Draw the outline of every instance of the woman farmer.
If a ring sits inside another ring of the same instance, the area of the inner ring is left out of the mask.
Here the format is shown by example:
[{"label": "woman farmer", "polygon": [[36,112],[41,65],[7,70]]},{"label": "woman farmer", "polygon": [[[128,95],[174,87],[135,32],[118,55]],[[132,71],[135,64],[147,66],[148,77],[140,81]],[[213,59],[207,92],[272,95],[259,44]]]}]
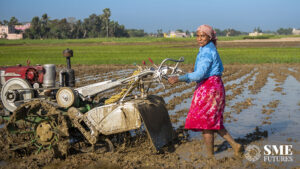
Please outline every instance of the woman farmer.
[{"label": "woman farmer", "polygon": [[192,101],[191,106],[186,119],[185,128],[190,130],[197,131],[202,131],[204,140],[206,145],[207,149],[208,156],[213,156],[214,152],[214,132],[216,132],[226,140],[227,140],[234,150],[235,155],[239,156],[242,148],[240,144],[236,143],[235,141],[225,128],[223,124],[223,115],[225,104],[225,91],[223,83],[221,78],[223,70],[222,62],[216,48],[216,34],[212,27],[208,25],[201,25],[197,30],[197,41],[200,46],[199,52],[197,56],[193,72],[177,77],[171,77],[167,80],[172,84],[179,82],[187,82],[187,83],[195,81],[197,84]]}]

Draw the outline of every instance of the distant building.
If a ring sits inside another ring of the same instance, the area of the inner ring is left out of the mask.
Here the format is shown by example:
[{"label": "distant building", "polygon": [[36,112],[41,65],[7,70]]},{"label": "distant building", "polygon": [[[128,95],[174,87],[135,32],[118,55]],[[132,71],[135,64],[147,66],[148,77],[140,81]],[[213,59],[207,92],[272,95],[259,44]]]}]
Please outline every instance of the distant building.
[{"label": "distant building", "polygon": [[[7,25],[0,25],[0,38],[12,40],[19,39],[23,39],[23,34],[27,28],[28,29],[29,29],[31,25],[29,24],[31,23],[26,23],[28,24],[22,25],[9,26]],[[21,33],[16,33],[19,32]]]},{"label": "distant building", "polygon": [[164,33],[164,37],[169,38],[173,38],[182,37],[180,38],[184,37],[184,38],[189,36],[191,35],[187,35],[187,34],[183,32],[172,31],[168,34]]},{"label": "distant building", "polygon": [[7,37],[10,32],[14,32],[13,31],[12,27],[11,27],[4,25],[0,25],[0,38],[7,38]]},{"label": "distant building", "polygon": [[300,30],[298,30],[294,28],[293,27],[292,34],[295,35],[300,35]]},{"label": "distant building", "polygon": [[250,35],[248,36],[260,36],[264,34],[262,33],[256,32],[252,32],[248,34]]},{"label": "distant building", "polygon": [[15,30],[19,30],[20,31],[25,32],[25,30],[30,28],[31,27],[31,23],[27,23],[23,25],[16,25],[14,26]]}]

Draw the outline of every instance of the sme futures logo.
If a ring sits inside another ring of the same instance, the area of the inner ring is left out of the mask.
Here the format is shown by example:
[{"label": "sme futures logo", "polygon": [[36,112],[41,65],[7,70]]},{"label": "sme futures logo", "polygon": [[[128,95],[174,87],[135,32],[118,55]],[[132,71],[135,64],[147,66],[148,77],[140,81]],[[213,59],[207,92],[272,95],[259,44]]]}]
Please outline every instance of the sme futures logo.
[{"label": "sme futures logo", "polygon": [[245,152],[245,158],[249,161],[254,162],[260,159],[263,154],[263,156],[263,160],[266,162],[271,162],[269,163],[276,162],[292,162],[294,161],[293,156],[293,149],[292,151],[293,145],[264,145],[263,148],[263,153],[262,152],[260,148],[256,145],[250,145],[246,147]]}]

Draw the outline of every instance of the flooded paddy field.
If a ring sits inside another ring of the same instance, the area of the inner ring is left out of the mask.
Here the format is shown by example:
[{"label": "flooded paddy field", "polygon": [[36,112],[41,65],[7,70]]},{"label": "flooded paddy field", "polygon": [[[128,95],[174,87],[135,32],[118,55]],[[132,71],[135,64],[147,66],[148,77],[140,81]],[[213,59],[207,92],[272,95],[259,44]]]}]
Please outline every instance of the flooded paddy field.
[{"label": "flooded paddy field", "polygon": [[[185,119],[189,109],[196,84],[177,83],[176,85],[171,85],[166,83],[165,91],[162,86],[158,84],[153,86],[149,93],[159,95],[163,97],[170,115],[173,127],[176,132],[177,138],[172,145],[165,147],[161,153],[154,152],[149,148],[150,143],[145,136],[138,139],[130,139],[122,145],[117,146],[115,152],[97,153],[74,153],[64,158],[56,158],[51,151],[43,152],[37,155],[23,156],[19,156],[6,150],[5,143],[0,138],[0,167],[3,168],[295,168],[299,167],[300,161],[300,96],[300,64],[265,64],[253,65],[255,64],[243,65],[238,64],[234,65],[225,65],[225,69],[222,77],[226,91],[226,107],[223,115],[225,126],[238,143],[243,144],[245,148],[250,145],[255,145],[260,148],[262,157],[253,163],[244,157],[240,158],[234,157],[232,149],[228,143],[219,136],[215,134],[215,159],[208,159],[201,133],[184,130]],[[106,80],[121,78],[130,76],[136,68],[134,66],[102,65],[87,66],[85,65],[77,65],[72,67],[76,73],[76,86],[83,86],[89,84]],[[292,145],[292,154],[293,162],[265,162],[263,156],[264,145]],[[105,93],[101,97],[108,97],[115,93],[119,92],[120,88]],[[183,65],[183,69],[187,70],[193,65]],[[0,130],[1,134],[5,134],[3,130]]]}]

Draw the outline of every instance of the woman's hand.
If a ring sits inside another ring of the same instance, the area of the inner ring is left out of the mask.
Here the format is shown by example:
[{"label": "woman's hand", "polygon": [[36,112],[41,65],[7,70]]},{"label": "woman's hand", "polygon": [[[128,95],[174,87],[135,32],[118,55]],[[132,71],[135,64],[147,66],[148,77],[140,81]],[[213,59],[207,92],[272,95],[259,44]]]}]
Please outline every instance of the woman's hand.
[{"label": "woman's hand", "polygon": [[192,66],[192,67],[188,69],[188,73],[190,73],[194,72],[194,69],[195,65]]},{"label": "woman's hand", "polygon": [[173,76],[169,78],[168,77],[168,81],[170,84],[174,84],[178,82],[179,80],[178,81],[178,76]]}]

